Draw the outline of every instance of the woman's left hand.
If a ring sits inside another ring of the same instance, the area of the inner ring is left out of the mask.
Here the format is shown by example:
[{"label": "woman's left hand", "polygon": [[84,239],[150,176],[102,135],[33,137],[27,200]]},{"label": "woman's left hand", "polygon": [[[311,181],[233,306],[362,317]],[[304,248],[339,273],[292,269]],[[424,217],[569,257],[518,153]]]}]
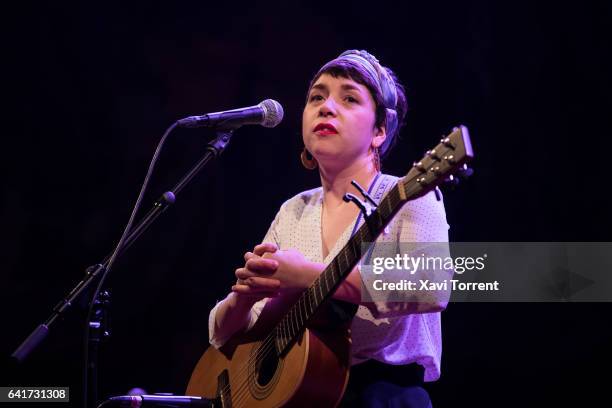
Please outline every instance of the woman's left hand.
[{"label": "woman's left hand", "polygon": [[[288,249],[286,250],[277,250],[273,252],[265,252],[261,257],[254,255],[250,256],[246,263],[244,268],[236,271],[236,276],[244,282],[242,283],[249,286],[249,278],[256,277],[265,277],[279,280],[281,283],[280,292],[299,292],[308,288],[324,269],[324,265],[306,260],[304,256],[298,251],[294,249]],[[273,260],[277,262],[268,261]]]}]

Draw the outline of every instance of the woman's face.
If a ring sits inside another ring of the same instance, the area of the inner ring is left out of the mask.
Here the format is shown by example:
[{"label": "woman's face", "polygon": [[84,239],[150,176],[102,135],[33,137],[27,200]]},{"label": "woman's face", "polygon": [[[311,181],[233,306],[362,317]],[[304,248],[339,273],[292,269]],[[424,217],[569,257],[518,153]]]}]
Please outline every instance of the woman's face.
[{"label": "woman's face", "polygon": [[375,102],[367,87],[347,78],[340,77],[336,78],[328,74],[322,74],[309,91],[307,102],[303,112],[302,131],[305,146],[321,164],[332,164],[336,166],[347,166],[359,159],[367,156],[371,147],[377,147],[381,145],[385,137],[384,128],[375,128]]}]

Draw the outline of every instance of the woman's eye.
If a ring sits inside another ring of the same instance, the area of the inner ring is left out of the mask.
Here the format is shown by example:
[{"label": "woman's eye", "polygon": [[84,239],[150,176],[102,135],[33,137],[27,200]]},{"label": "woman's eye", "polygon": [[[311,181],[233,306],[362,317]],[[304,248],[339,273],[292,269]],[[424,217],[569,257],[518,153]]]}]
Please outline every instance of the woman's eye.
[{"label": "woman's eye", "polygon": [[349,102],[353,103],[357,103],[358,101],[357,99],[349,95],[350,96],[346,96],[345,99],[346,100]]},{"label": "woman's eye", "polygon": [[314,94],[310,96],[309,101],[313,102],[314,101],[319,101],[323,99],[322,95]]}]

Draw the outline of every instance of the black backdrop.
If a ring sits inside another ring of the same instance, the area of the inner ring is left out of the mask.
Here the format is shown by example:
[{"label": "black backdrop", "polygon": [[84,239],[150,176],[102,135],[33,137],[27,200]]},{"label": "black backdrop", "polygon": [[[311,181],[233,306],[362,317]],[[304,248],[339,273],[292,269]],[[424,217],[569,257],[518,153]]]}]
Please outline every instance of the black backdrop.
[{"label": "black backdrop", "polygon": [[[295,193],[317,185],[317,177],[299,164],[301,113],[308,81],[321,64],[348,48],[365,48],[395,70],[406,85],[411,108],[401,141],[384,165],[384,171],[398,175],[454,125],[462,123],[469,127],[477,156],[474,178],[444,196],[452,241],[610,241],[606,172],[608,122],[610,107],[610,23],[612,12],[610,2],[539,3],[521,0],[502,4],[476,0],[464,2],[440,2],[323,4],[314,2],[214,5],[196,1],[114,5],[105,2],[73,4],[58,2],[5,11],[4,83],[3,158],[1,274],[1,353],[6,358],[30,331],[48,316],[52,307],[81,277],[86,266],[103,259],[121,234],[159,137],[172,121],[188,115],[252,105],[266,98],[276,98],[285,107],[285,120],[276,128],[245,127],[239,130],[221,160],[202,173],[143,239],[118,263],[109,281],[113,292],[113,337],[103,348],[100,370],[100,393],[105,396],[120,394],[137,385],[151,392],[183,392],[192,368],[207,344],[207,314],[212,305],[226,293],[244,251],[260,241],[280,204]],[[428,387],[435,406],[512,406],[521,400],[530,406],[605,398],[610,339],[610,304],[452,304],[443,314],[444,348],[442,378]],[[14,369],[3,363],[2,385],[70,385],[75,406],[79,406],[82,312],[75,309],[25,365]],[[178,130],[166,145],[144,207],[170,186],[203,154],[210,132]]]}]

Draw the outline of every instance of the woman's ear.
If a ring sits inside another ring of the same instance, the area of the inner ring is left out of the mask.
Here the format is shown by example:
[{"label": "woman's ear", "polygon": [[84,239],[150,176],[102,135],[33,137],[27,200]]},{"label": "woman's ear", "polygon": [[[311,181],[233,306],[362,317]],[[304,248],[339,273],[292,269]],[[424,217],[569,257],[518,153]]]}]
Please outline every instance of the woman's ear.
[{"label": "woman's ear", "polygon": [[376,128],[376,132],[371,144],[372,148],[379,148],[383,144],[386,139],[386,130],[385,126],[381,126]]}]

